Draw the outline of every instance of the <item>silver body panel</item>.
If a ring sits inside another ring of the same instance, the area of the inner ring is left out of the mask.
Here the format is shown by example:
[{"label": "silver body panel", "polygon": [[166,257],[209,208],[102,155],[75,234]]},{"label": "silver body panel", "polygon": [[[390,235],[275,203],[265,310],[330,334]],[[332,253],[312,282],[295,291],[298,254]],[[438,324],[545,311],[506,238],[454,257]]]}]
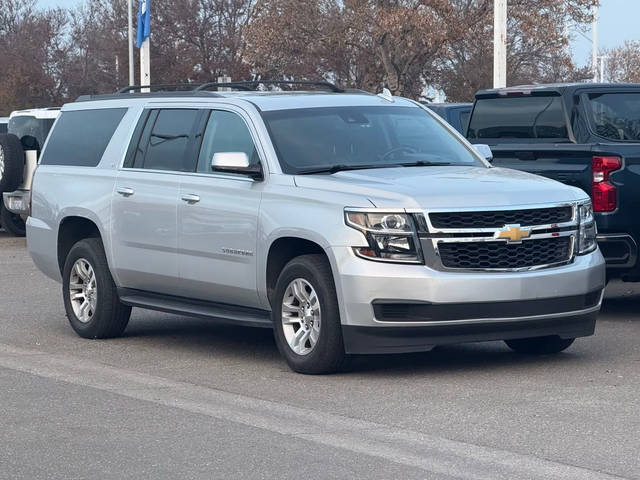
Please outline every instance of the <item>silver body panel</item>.
[{"label": "silver body panel", "polygon": [[[39,165],[33,181],[32,215],[27,222],[28,248],[37,266],[48,276],[60,281],[57,253],[58,227],[67,216],[79,216],[93,221],[101,232],[114,281],[117,286],[270,310],[266,278],[267,255],[273,242],[282,237],[296,237],[317,243],[326,253],[332,266],[343,325],[384,326],[374,316],[371,301],[381,299],[444,303],[509,301],[561,297],[583,294],[604,288],[604,261],[599,251],[576,257],[568,264],[536,271],[514,272],[442,272],[423,265],[385,264],[356,257],[352,247],[366,246],[365,236],[344,224],[344,208],[376,208],[415,212],[452,210],[525,208],[530,205],[571,203],[589,198],[583,191],[519,171],[485,167],[416,167],[343,172],[332,175],[291,176],[282,173],[272,142],[257,107],[264,110],[321,106],[360,105],[416,106],[403,98],[391,103],[377,96],[349,94],[272,94],[242,93],[220,98],[137,98],[75,103],[65,106],[64,110],[129,107],[98,166],[94,168]],[[121,168],[128,146],[142,109],[167,106],[229,109],[241,115],[249,127],[266,173],[263,181],[224,175],[145,171]],[[438,120],[472,151],[472,147],[458,134]],[[135,191],[130,195],[118,193],[119,188]]]}]

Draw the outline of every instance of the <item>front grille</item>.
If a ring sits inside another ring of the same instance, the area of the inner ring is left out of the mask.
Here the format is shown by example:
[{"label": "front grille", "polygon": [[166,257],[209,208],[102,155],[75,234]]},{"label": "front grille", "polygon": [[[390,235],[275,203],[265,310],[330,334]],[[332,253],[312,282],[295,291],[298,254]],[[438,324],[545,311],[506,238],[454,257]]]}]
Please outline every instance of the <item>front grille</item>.
[{"label": "front grille", "polygon": [[527,268],[565,262],[571,260],[572,250],[570,236],[541,239],[526,240],[519,244],[511,244],[501,241],[477,242],[442,242],[438,243],[438,249],[443,266],[447,268],[466,269],[512,269]]},{"label": "front grille", "polygon": [[557,207],[500,211],[456,212],[445,212],[431,213],[429,216],[432,224],[435,228],[442,229],[500,228],[508,224],[517,224],[525,226],[534,226],[554,224],[568,222],[572,220],[573,210],[571,206],[561,206]]}]

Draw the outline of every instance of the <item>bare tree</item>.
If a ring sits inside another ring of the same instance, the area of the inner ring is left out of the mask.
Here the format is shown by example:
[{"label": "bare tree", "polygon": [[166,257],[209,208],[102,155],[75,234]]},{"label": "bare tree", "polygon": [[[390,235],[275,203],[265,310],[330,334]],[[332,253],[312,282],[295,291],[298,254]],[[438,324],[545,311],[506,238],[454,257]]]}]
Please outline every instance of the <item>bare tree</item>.
[{"label": "bare tree", "polygon": [[607,76],[609,81],[614,82],[628,82],[633,83],[640,82],[640,41],[626,41],[622,46],[608,50],[603,51],[602,54],[606,56]]},{"label": "bare tree", "polygon": [[2,76],[0,82],[0,113],[6,114],[15,109],[52,105],[61,102],[63,87],[59,80],[59,75],[66,57],[65,28],[67,20],[66,13],[59,9],[40,11],[36,10],[34,0],[23,1],[15,0],[0,0],[0,65],[2,65]]},{"label": "bare tree", "polygon": [[[584,23],[590,21],[590,10],[597,0],[509,0],[507,77],[509,85],[579,80],[585,78],[586,73],[584,69],[577,69],[572,61],[569,46],[569,26]],[[454,101],[470,101],[477,90],[492,87],[493,35],[492,24],[493,12],[491,7],[484,13],[484,17],[469,29],[459,41],[454,42],[439,66],[439,79],[436,83],[446,94],[448,99]],[[454,4],[461,0],[453,0]]]}]

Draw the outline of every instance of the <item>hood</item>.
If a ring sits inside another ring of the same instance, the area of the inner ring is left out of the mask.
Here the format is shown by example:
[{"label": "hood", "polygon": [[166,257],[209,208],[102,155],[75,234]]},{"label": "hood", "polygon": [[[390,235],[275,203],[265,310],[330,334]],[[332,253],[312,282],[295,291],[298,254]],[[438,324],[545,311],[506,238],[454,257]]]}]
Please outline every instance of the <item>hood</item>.
[{"label": "hood", "polygon": [[404,167],[346,171],[333,174],[299,175],[295,177],[295,182],[298,187],[337,192],[366,197],[375,207],[384,208],[440,209],[445,208],[494,207],[574,201],[589,198],[584,192],[574,187],[570,187],[547,178],[511,169],[467,166],[427,166],[425,167]]}]

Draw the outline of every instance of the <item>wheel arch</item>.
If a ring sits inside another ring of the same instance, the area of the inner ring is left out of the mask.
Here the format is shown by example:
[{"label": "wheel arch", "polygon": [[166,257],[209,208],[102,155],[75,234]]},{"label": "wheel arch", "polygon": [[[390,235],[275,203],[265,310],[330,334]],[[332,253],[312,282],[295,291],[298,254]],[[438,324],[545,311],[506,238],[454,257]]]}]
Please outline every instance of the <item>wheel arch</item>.
[{"label": "wheel arch", "polygon": [[64,264],[70,250],[76,243],[86,238],[98,238],[102,240],[104,238],[98,224],[93,220],[84,216],[74,215],[70,215],[63,218],[59,223],[57,239],[57,252],[58,266],[61,274],[64,268]]},{"label": "wheel arch", "polygon": [[325,256],[329,262],[332,272],[335,272],[333,262],[327,251],[327,247],[322,240],[298,233],[294,234],[285,234],[272,239],[266,253],[263,273],[260,277],[262,282],[262,290],[267,301],[271,304],[271,299],[279,274],[287,263],[291,260],[301,255],[310,254],[320,254]]}]

